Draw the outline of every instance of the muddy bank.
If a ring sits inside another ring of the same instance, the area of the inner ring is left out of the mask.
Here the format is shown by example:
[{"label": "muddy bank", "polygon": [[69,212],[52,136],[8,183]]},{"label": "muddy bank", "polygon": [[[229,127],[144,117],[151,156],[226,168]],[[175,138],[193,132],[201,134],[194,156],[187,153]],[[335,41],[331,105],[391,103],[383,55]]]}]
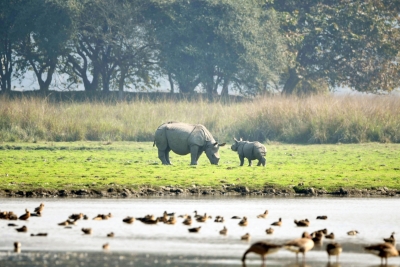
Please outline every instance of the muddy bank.
[{"label": "muddy bank", "polygon": [[368,189],[352,189],[343,187],[333,191],[328,191],[324,189],[318,189],[311,187],[305,187],[301,185],[285,188],[279,188],[271,186],[264,187],[263,189],[252,189],[242,185],[224,185],[218,188],[194,186],[187,188],[169,186],[154,188],[156,187],[129,188],[125,188],[117,185],[112,187],[99,189],[88,189],[60,190],[42,189],[42,188],[30,190],[7,190],[9,189],[0,190],[0,197],[83,197],[94,198],[112,198],[117,197],[119,198],[157,196],[161,197],[164,196],[237,196],[241,195],[246,196],[277,196],[282,197],[305,196],[351,196],[356,197],[367,196],[377,196],[400,197],[400,190],[394,189],[390,189],[385,187]]}]

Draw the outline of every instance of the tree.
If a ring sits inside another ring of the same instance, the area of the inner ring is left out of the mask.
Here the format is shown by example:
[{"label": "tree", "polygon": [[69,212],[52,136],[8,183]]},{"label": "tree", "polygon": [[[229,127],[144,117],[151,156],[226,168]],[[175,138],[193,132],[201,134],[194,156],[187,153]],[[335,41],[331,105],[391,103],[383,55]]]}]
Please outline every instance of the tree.
[{"label": "tree", "polygon": [[175,0],[168,1],[153,1],[150,17],[156,30],[156,37],[159,42],[160,60],[160,65],[170,77],[177,82],[180,92],[186,93],[191,92],[200,84],[208,94],[216,94],[218,88],[222,85],[222,92],[227,93],[227,89],[230,84],[247,91],[255,89],[255,84],[260,84],[272,80],[282,67],[284,62],[282,54],[284,45],[278,31],[278,25],[275,13],[271,10],[264,11],[259,1],[250,1],[242,2],[223,0],[195,0],[191,1]]},{"label": "tree", "polygon": [[287,78],[283,87],[282,94],[292,94],[297,84],[303,80],[316,80],[323,79],[331,86],[347,86],[359,91],[377,92],[381,90],[390,91],[400,85],[398,60],[399,46],[399,1],[373,0],[362,1],[340,0],[336,1],[328,0],[307,0],[303,1],[271,1],[266,5],[267,9],[273,8],[281,13],[281,29],[288,41],[288,54],[291,60],[286,72]]}]

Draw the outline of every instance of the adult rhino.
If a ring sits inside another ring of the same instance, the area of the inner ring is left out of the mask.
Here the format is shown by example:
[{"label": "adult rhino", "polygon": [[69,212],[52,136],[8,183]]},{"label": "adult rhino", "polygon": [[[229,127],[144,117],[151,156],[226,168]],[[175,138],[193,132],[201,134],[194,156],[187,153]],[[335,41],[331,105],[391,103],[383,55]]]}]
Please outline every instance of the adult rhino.
[{"label": "adult rhino", "polygon": [[171,165],[169,157],[169,153],[171,150],[177,154],[184,155],[191,154],[191,165],[197,165],[197,162],[202,153],[205,152],[211,164],[218,165],[219,159],[219,155],[218,151],[220,147],[225,145],[225,143],[219,144],[215,141],[213,137],[206,127],[200,124],[195,125],[177,122],[168,122],[159,126],[155,133],[155,140],[153,146],[156,145],[158,149],[158,156],[164,165]]}]

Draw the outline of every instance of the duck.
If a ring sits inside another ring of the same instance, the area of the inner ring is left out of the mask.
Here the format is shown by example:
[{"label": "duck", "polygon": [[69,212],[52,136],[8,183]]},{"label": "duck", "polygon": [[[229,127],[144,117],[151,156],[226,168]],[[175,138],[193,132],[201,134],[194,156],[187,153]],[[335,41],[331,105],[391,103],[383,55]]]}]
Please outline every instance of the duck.
[{"label": "duck", "polygon": [[237,215],[233,216],[232,215],[231,219],[243,219],[239,216],[235,216]]},{"label": "duck", "polygon": [[30,217],[41,217],[42,215],[40,211],[38,211],[34,213],[29,214],[32,216]]},{"label": "duck", "polygon": [[396,241],[394,236],[395,234],[395,232],[392,232],[391,236],[388,238],[383,238],[384,241],[391,244],[395,246],[396,245]]},{"label": "duck", "polygon": [[75,221],[76,221],[83,218],[84,217],[83,213],[78,213],[80,214],[72,214],[67,218]]},{"label": "duck", "polygon": [[168,219],[168,213],[165,211],[164,210],[163,216],[159,217],[158,218],[160,222],[167,223]]},{"label": "duck", "polygon": [[368,252],[373,254],[381,258],[381,265],[383,265],[383,261],[385,258],[385,265],[387,265],[389,256],[390,257],[395,257],[399,256],[400,252],[399,250],[397,250],[395,246],[390,243],[389,243],[385,242],[387,243],[382,243],[374,245],[364,247],[364,249]]},{"label": "duck", "polygon": [[197,222],[206,222],[208,218],[207,214],[205,212],[204,216],[198,216],[196,219]]},{"label": "duck", "polygon": [[262,260],[262,266],[265,266],[265,260],[266,256],[270,254],[275,253],[283,246],[281,245],[273,244],[267,242],[261,241],[255,243],[251,245],[249,249],[246,250],[242,257],[242,262],[245,267],[245,262],[247,254],[252,252],[257,254],[261,256]]},{"label": "duck", "polygon": [[108,250],[110,246],[109,247],[109,243],[107,243],[102,246],[102,247],[104,250]]},{"label": "duck", "polygon": [[195,213],[194,217],[196,220],[199,216],[200,217],[202,216],[198,214],[197,210],[195,210],[194,213]]},{"label": "duck", "polygon": [[142,223],[147,224],[157,224],[159,222],[159,218],[156,218],[155,220],[151,218],[143,220],[141,220]]},{"label": "duck", "polygon": [[19,253],[21,250],[21,243],[19,242],[14,242],[14,252],[15,252]]},{"label": "duck", "polygon": [[185,225],[191,225],[192,223],[192,219],[190,215],[188,215],[186,219],[183,220],[185,221],[181,222]]},{"label": "duck", "polygon": [[107,234],[107,237],[111,237],[111,238],[115,236],[114,233],[115,232],[111,232]]},{"label": "duck", "polygon": [[249,233],[244,234],[246,235],[241,236],[241,240],[245,240],[248,241],[252,238],[251,237]]},{"label": "duck", "polygon": [[266,229],[266,233],[269,235],[273,234],[274,230],[274,229],[270,227],[271,228]]},{"label": "duck", "polygon": [[314,243],[319,245],[323,243],[322,242],[324,236],[323,232],[319,231],[315,231],[317,232],[313,232],[311,235],[312,239]]},{"label": "duck", "polygon": [[224,228],[218,232],[222,235],[227,235],[228,230],[225,225]]},{"label": "duck", "polygon": [[325,238],[328,239],[335,239],[335,236],[333,232],[332,232],[329,234],[325,235]]},{"label": "duck", "polygon": [[25,225],[20,228],[19,228],[14,229],[18,232],[27,232],[28,230],[28,229]]},{"label": "duck", "polygon": [[69,221],[67,220],[65,221],[64,221],[60,223],[57,224],[60,226],[68,226],[69,225]]},{"label": "duck", "polygon": [[19,218],[19,220],[28,220],[30,216],[30,211],[29,213],[28,209],[25,209],[25,214],[21,215]]},{"label": "duck", "polygon": [[135,218],[133,217],[128,216],[122,220],[124,222],[128,224],[132,224],[135,220]]},{"label": "duck", "polygon": [[263,218],[263,219],[267,218],[268,214],[268,210],[265,210],[263,214],[258,215],[257,218]]},{"label": "duck", "polygon": [[224,218],[225,217],[220,216],[216,216],[215,220],[213,221],[219,223],[223,223],[225,221]]},{"label": "duck", "polygon": [[306,232],[304,232],[301,238],[295,239],[285,243],[284,248],[295,253],[296,253],[296,261],[298,261],[298,253],[302,253],[303,255],[303,262],[305,262],[305,256],[306,252],[310,250],[314,247],[314,243],[310,235]]},{"label": "duck", "polygon": [[41,214],[41,212],[42,212],[44,208],[44,204],[42,202],[39,206],[34,209],[34,212],[37,213]]},{"label": "duck", "polygon": [[89,220],[89,217],[85,214],[83,217],[84,220]]},{"label": "duck", "polygon": [[12,227],[17,227],[18,225],[13,223],[9,223],[8,225],[7,223],[7,226]]},{"label": "duck", "polygon": [[176,223],[176,219],[174,215],[172,216],[169,217],[169,218],[165,223],[170,225],[174,225]]},{"label": "duck", "polygon": [[360,233],[356,230],[352,230],[346,233],[350,236],[354,236]]},{"label": "duck", "polygon": [[299,220],[301,221],[294,220],[294,223],[299,227],[307,227],[311,224],[310,223],[308,219],[303,219],[305,220]]},{"label": "duck", "polygon": [[182,214],[184,215],[179,215],[178,218],[181,218],[185,219],[190,215],[186,214]]},{"label": "duck", "polygon": [[14,213],[11,211],[9,211],[7,216],[8,218],[8,220],[18,220],[18,216]]},{"label": "duck", "polygon": [[200,225],[199,227],[191,228],[188,229],[189,232],[196,233],[200,231],[201,227]]},{"label": "duck", "polygon": [[342,252],[342,248],[340,244],[336,243],[330,243],[326,246],[326,250],[328,254],[328,260],[330,263],[330,257],[332,256],[336,256],[336,262],[338,262],[340,253]]},{"label": "duck", "polygon": [[88,235],[92,234],[92,229],[90,228],[83,228],[81,229],[83,233]]},{"label": "duck", "polygon": [[168,216],[175,216],[175,212],[169,213],[166,211],[163,212]]},{"label": "duck", "polygon": [[33,234],[32,232],[31,236],[39,236],[44,237],[48,235],[48,233],[43,233]]},{"label": "duck", "polygon": [[237,224],[240,226],[247,226],[248,224],[248,222],[247,217],[243,217],[243,219]]},{"label": "duck", "polygon": [[275,222],[274,222],[270,225],[275,226],[281,226],[282,224],[282,220],[280,217],[279,220]]},{"label": "duck", "polygon": [[329,218],[325,215],[320,215],[322,216],[317,216],[316,219],[319,220],[326,220]]}]

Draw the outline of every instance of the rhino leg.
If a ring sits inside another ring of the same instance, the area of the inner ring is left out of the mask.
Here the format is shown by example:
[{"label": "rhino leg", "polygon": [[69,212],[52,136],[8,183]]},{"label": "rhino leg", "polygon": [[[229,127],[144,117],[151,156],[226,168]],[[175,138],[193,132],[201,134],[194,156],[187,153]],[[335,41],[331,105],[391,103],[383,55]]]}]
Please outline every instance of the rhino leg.
[{"label": "rhino leg", "polygon": [[257,166],[260,166],[261,164],[261,160],[258,160],[258,162]]},{"label": "rhino leg", "polygon": [[198,151],[197,156],[196,163],[198,161],[203,152],[204,151]]},{"label": "rhino leg", "polygon": [[190,147],[191,159],[191,165],[197,165],[197,161],[198,157],[201,155],[202,152],[200,150],[200,155],[199,155],[199,147],[195,145],[193,145]]},{"label": "rhino leg", "polygon": [[[264,168],[266,164],[266,158],[264,157],[262,157],[260,161],[263,166]],[[260,163],[259,162],[259,164],[260,164]]]},{"label": "rhino leg", "polygon": [[244,157],[243,156],[239,156],[240,160],[240,166],[243,166],[244,164]]},{"label": "rhino leg", "polygon": [[168,160],[167,162],[167,157],[165,157],[169,154],[169,150],[167,153],[167,150],[160,150],[159,148],[158,152],[158,156],[160,160],[161,160],[163,165],[170,165],[169,161],[169,157]]},{"label": "rhino leg", "polygon": [[167,162],[168,165],[172,165],[171,161],[170,163],[169,152],[172,150],[168,147],[165,151],[165,158]]},{"label": "rhino leg", "polygon": [[249,165],[247,166],[252,166],[252,162],[251,159],[248,159]]}]

